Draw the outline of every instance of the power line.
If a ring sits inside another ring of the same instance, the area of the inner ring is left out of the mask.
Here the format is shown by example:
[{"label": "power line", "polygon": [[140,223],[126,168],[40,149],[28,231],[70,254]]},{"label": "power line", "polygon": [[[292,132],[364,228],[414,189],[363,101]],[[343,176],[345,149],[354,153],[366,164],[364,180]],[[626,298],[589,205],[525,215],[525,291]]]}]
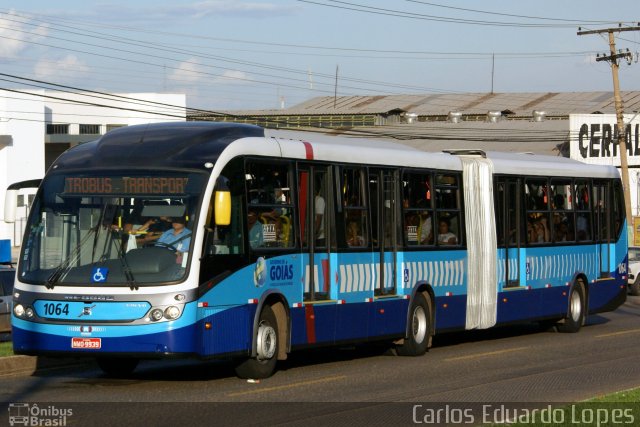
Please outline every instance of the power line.
[{"label": "power line", "polygon": [[456,18],[434,15],[424,14],[370,6],[350,2],[334,0],[325,0],[335,4],[328,4],[317,1],[303,0],[295,0],[300,2],[322,6],[379,15],[398,17],[418,20],[422,20],[460,24],[487,26],[529,28],[566,28],[575,26],[575,23],[557,24],[547,24],[518,22],[494,21],[479,20]]}]

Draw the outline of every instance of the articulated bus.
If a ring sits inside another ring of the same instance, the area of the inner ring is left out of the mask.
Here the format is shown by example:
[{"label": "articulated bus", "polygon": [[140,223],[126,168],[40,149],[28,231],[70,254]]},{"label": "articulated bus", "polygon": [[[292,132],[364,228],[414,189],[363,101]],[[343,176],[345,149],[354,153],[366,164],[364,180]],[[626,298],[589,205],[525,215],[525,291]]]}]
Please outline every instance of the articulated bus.
[{"label": "articulated bus", "polygon": [[[589,165],[549,156],[468,151],[432,153],[389,142],[340,137],[311,141],[288,139],[274,131],[248,125],[192,122],[133,126],[111,131],[97,140],[70,148],[55,161],[40,184],[27,224],[16,275],[12,319],[13,343],[16,354],[95,357],[106,374],[129,374],[141,359],[182,357],[234,359],[239,377],[262,378],[272,375],[278,362],[296,349],[367,342],[386,342],[401,355],[416,356],[427,352],[434,334],[446,331],[480,329],[517,322],[534,321],[557,325],[561,331],[578,332],[589,314],[615,309],[626,300],[627,237],[620,177],[615,168]],[[28,183],[14,183],[7,192],[6,220],[11,221],[17,191]]]}]

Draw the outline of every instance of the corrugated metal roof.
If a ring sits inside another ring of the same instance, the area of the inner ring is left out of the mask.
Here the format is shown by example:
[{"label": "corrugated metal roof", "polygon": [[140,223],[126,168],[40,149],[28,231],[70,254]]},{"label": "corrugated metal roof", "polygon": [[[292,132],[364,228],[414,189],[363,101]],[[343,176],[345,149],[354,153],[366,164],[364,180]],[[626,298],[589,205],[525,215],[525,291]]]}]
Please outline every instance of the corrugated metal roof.
[{"label": "corrugated metal roof", "polygon": [[[530,117],[533,110],[543,110],[550,116],[565,116],[576,113],[615,113],[613,92],[568,92],[564,93],[544,92],[527,93],[478,93],[398,95],[377,96],[350,96],[338,97],[334,100],[333,96],[317,97],[287,109],[276,110],[238,111],[229,113],[241,115],[323,115],[386,114],[392,111],[403,111],[416,113],[422,116],[445,115],[452,111],[458,111],[465,115],[477,115],[484,114],[488,111],[509,111],[518,116]],[[640,111],[640,91],[627,91],[622,93],[625,111]]]},{"label": "corrugated metal roof", "polygon": [[502,121],[497,123],[471,122],[450,123],[446,122],[421,122],[409,124],[351,128],[347,130],[331,130],[321,131],[314,129],[294,131],[290,130],[266,130],[265,132],[277,132],[291,135],[290,138],[315,140],[337,135],[355,138],[364,138],[391,141],[425,151],[438,152],[449,149],[478,149],[486,151],[496,151],[518,153],[531,153],[558,156],[568,156],[569,128],[569,120],[549,120],[541,122],[519,121]]}]

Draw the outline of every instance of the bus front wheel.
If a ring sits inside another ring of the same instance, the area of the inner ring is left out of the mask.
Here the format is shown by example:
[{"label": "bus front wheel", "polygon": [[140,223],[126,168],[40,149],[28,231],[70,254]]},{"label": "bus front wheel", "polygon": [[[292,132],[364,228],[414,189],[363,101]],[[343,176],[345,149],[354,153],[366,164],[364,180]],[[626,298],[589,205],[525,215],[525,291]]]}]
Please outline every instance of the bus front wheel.
[{"label": "bus front wheel", "polygon": [[563,332],[574,333],[579,331],[585,320],[585,294],[584,285],[582,280],[578,280],[571,290],[569,297],[568,311],[563,323],[558,325],[558,331]]},{"label": "bus front wheel", "polygon": [[243,378],[260,379],[270,377],[275,370],[279,345],[278,340],[277,320],[270,306],[265,306],[261,312],[256,335],[256,356],[243,360],[237,365],[235,370],[238,377]]},{"label": "bus front wheel", "polygon": [[425,299],[422,293],[416,293],[410,309],[409,322],[409,333],[403,344],[399,345],[396,349],[397,354],[403,356],[419,356],[425,354],[428,349],[431,336],[431,330],[430,326],[431,320],[431,314],[430,305]]}]

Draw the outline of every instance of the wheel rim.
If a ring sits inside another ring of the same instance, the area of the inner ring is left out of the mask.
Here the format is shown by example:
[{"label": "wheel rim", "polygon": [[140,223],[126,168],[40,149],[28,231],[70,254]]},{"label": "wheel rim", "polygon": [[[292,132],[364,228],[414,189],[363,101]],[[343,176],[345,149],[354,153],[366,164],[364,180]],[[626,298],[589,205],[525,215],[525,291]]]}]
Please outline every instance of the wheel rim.
[{"label": "wheel rim", "polygon": [[259,327],[257,337],[257,359],[262,361],[270,359],[274,356],[276,349],[276,345],[277,339],[275,329],[265,322],[262,322]]},{"label": "wheel rim", "polygon": [[412,319],[412,334],[413,338],[416,343],[422,343],[426,336],[427,328],[426,314],[422,306],[416,306],[413,312]]},{"label": "wheel rim", "polygon": [[582,307],[581,300],[580,296],[578,292],[574,290],[571,294],[571,299],[570,303],[571,311],[571,317],[574,322],[578,322],[580,318],[581,314]]}]

